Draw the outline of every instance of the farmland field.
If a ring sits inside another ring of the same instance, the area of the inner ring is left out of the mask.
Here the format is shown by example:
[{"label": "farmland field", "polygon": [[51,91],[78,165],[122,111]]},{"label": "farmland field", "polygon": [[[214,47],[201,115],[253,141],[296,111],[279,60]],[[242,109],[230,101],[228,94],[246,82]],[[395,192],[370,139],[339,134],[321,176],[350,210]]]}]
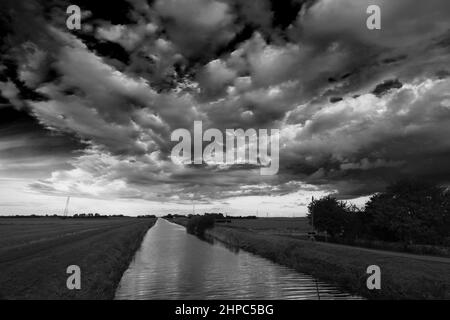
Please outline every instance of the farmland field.
[{"label": "farmland field", "polygon": [[232,219],[227,222],[221,223],[217,223],[217,226],[221,226],[231,228],[250,230],[262,234],[286,236],[303,239],[308,239],[307,233],[312,230],[306,217],[302,217],[300,218],[268,218],[246,219]]},{"label": "farmland field", "polygon": [[311,228],[306,217],[300,218],[268,218],[246,219],[231,219],[230,222],[223,224],[224,226],[257,230],[267,230],[274,229],[282,231],[285,230],[285,231],[294,230],[300,232],[307,232],[311,230]]},{"label": "farmland field", "polygon": [[[7,299],[110,299],[114,297],[115,288],[120,280],[122,274],[127,267],[147,230],[154,224],[155,219],[119,218],[93,219],[26,218],[0,218],[0,298]],[[66,270],[69,265],[78,265],[81,270],[81,290],[68,290],[66,286],[67,275]]]},{"label": "farmland field", "polygon": [[[279,218],[266,218],[248,219],[244,218],[240,219],[227,219],[226,218],[227,222],[215,222],[219,225],[225,227],[237,228],[260,231],[271,231],[269,230],[280,232],[293,232],[306,233],[312,230],[310,226],[306,217],[295,218],[283,217]],[[173,221],[178,223],[184,225],[186,224],[188,219],[183,217],[178,217],[173,219]]]}]

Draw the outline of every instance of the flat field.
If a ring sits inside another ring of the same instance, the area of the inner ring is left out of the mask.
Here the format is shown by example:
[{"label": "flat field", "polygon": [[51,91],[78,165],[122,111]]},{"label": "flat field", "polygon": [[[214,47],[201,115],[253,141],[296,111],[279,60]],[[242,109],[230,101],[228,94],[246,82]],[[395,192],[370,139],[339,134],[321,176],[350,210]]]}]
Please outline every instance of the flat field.
[{"label": "flat field", "polygon": [[[227,222],[220,222],[216,221],[216,226],[231,228],[242,229],[253,231],[264,234],[280,235],[307,238],[307,233],[312,230],[306,217],[293,218],[287,217],[282,217],[280,218],[268,218],[246,219],[227,219]],[[183,217],[178,217],[171,220],[176,223],[186,226],[188,219]]]},{"label": "flat field", "polygon": [[[112,299],[123,272],[126,270],[135,252],[139,247],[143,237],[147,231],[154,223],[155,219],[120,218],[88,219],[32,218],[0,218],[0,299]],[[78,265],[81,270],[81,290],[69,290],[65,284],[70,275],[66,273],[68,265]]]},{"label": "flat field", "polygon": [[308,222],[307,218],[302,217],[300,218],[268,218],[246,219],[231,219],[230,222],[217,224],[228,227],[241,228],[260,231],[269,230],[276,230],[280,232],[290,232],[294,231],[299,232],[306,233],[312,229]]}]

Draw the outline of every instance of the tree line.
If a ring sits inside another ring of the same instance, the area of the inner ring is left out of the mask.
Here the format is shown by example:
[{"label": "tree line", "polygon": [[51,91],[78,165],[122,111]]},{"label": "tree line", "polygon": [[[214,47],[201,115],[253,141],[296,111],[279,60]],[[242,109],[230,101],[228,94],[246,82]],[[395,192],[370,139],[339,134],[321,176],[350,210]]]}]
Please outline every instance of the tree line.
[{"label": "tree line", "polygon": [[384,192],[378,193],[372,196],[363,209],[339,200],[330,194],[320,199],[313,199],[308,206],[308,220],[314,224],[314,229],[321,232],[325,232],[333,239],[355,240],[359,239],[378,240],[389,242],[399,242],[407,244],[424,244],[450,246],[450,193],[449,188],[414,179],[408,179],[395,182],[389,185]]}]

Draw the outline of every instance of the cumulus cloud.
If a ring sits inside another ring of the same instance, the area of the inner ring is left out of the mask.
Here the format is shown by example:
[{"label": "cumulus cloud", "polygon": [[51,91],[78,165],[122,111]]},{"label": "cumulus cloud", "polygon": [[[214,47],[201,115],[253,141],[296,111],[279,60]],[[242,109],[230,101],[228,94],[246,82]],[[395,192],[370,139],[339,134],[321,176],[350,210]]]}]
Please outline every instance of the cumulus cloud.
[{"label": "cumulus cloud", "polygon": [[[8,37],[3,38],[0,67],[0,89],[7,108],[25,110],[41,128],[54,133],[63,133],[79,141],[83,153],[64,158],[68,167],[59,166],[30,185],[33,190],[51,194],[75,194],[86,197],[137,198],[154,201],[187,202],[195,198],[205,203],[242,196],[283,196],[303,190],[307,192],[337,192],[342,198],[354,198],[380,191],[389,180],[402,175],[417,175],[447,185],[450,172],[449,163],[450,84],[449,5],[446,0],[431,0],[433,5],[407,0],[392,1],[384,0],[369,1],[343,0],[292,1],[284,7],[271,1],[249,1],[163,0],[150,4],[139,0],[121,1],[122,18],[85,5],[87,27],[77,32],[69,32],[64,25],[64,1],[56,1],[52,11],[47,3],[33,0],[28,6],[7,1],[9,9],[1,13],[1,21],[8,24]],[[254,166],[179,165],[171,162],[170,153],[174,143],[170,139],[171,131],[180,128],[192,129],[194,120],[202,120],[205,128],[280,129],[280,170],[277,176],[261,176]],[[370,31],[365,26],[368,4],[378,4],[382,10],[382,30]],[[28,19],[30,24],[24,25],[17,17]]]},{"label": "cumulus cloud", "polygon": [[[320,0],[315,3],[306,14],[300,17],[301,25],[305,34],[310,38],[323,38],[344,39],[348,41],[355,41],[369,45],[375,45],[390,48],[407,48],[430,40],[448,31],[448,16],[449,4],[441,0],[432,0],[426,3],[422,2],[418,3],[408,0],[391,1],[387,0],[363,0],[359,1],[349,0]],[[380,30],[375,32],[366,28],[367,8],[371,5],[378,5],[381,10],[382,24]]]},{"label": "cumulus cloud", "polygon": [[[218,1],[196,0],[189,1],[181,0],[159,0],[155,2],[154,8],[161,18],[163,26],[165,27],[170,38],[178,48],[182,54],[188,57],[198,58],[202,55],[216,49],[221,45],[231,40],[234,35],[234,31],[232,26],[233,16],[229,7],[225,2]],[[189,37],[186,37],[186,33],[189,33]]]}]

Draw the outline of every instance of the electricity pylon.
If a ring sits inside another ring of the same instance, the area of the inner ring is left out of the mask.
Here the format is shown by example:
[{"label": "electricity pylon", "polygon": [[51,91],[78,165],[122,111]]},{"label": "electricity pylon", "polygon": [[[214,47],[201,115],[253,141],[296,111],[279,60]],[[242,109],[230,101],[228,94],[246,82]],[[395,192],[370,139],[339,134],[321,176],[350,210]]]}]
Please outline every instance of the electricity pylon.
[{"label": "electricity pylon", "polygon": [[70,196],[68,196],[66,202],[65,208],[64,211],[63,216],[65,219],[68,215],[69,211],[69,206]]}]

